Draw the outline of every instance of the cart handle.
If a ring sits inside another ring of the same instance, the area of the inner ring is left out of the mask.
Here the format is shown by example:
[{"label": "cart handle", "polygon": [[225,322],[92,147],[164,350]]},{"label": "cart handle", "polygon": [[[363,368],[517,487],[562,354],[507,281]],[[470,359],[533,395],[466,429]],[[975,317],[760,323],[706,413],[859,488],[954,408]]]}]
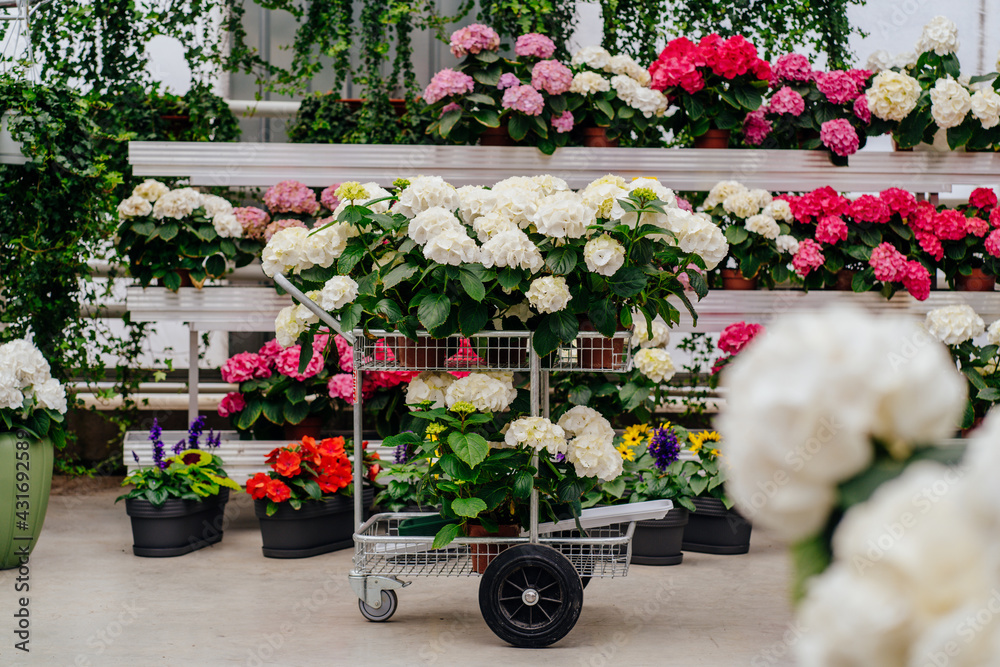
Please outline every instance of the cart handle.
[{"label": "cart handle", "polygon": [[274,276],[275,283],[290,294],[294,299],[306,307],[315,314],[326,324],[337,333],[341,335],[349,344],[353,345],[355,341],[355,337],[353,332],[344,332],[340,325],[340,321],[329,314],[296,287],[281,273],[276,273]]}]

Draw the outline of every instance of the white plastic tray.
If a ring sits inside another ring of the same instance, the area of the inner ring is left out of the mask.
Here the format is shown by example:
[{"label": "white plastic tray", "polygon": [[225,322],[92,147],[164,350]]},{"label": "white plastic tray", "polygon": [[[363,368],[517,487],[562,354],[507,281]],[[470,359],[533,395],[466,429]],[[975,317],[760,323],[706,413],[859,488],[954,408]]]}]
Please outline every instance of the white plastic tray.
[{"label": "white plastic tray", "polygon": [[[581,513],[579,524],[584,530],[597,527],[620,523],[635,521],[662,519],[674,507],[671,500],[655,500],[628,504],[584,509]],[[539,524],[538,529],[540,534],[577,529],[577,523],[572,519]],[[526,531],[521,535],[527,535]]]}]

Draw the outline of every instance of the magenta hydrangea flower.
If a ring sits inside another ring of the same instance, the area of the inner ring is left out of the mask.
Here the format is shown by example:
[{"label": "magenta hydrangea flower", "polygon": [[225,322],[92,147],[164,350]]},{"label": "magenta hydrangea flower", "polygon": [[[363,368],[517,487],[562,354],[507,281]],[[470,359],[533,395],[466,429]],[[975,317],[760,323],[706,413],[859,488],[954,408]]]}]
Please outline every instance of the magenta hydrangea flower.
[{"label": "magenta hydrangea flower", "polygon": [[835,119],[822,123],[820,137],[823,144],[836,154],[843,157],[856,153],[860,146],[860,139],[851,123],[845,119]]},{"label": "magenta hydrangea flower", "polygon": [[800,116],[804,112],[805,106],[805,102],[802,96],[790,87],[785,86],[778,90],[772,97],[769,104],[769,108],[772,113],[781,114],[790,114],[796,117]]},{"label": "magenta hydrangea flower", "polygon": [[240,392],[230,392],[221,400],[217,409],[218,415],[225,418],[242,411],[246,406],[245,398]]},{"label": "magenta hydrangea flower", "polygon": [[241,225],[244,238],[259,240],[263,240],[266,227],[270,221],[270,217],[266,211],[256,207],[237,207],[232,211]]},{"label": "magenta hydrangea flower", "polygon": [[906,218],[917,209],[917,202],[915,196],[910,192],[897,188],[890,188],[880,192],[880,198],[889,208],[893,212],[899,214],[902,218]]},{"label": "magenta hydrangea flower", "polygon": [[260,355],[249,352],[243,352],[235,355],[227,360],[220,370],[221,375],[224,382],[236,384],[249,380],[267,378],[271,376],[268,360]]},{"label": "magenta hydrangea flower", "polygon": [[352,374],[335,374],[328,381],[328,390],[330,398],[339,398],[352,405],[355,401],[354,379]]},{"label": "magenta hydrangea flower", "polygon": [[861,95],[862,89],[855,78],[847,72],[840,70],[835,70],[828,72],[822,72],[816,75],[816,82],[818,90],[825,95],[829,101],[835,104],[841,104],[852,101]]},{"label": "magenta hydrangea flower", "polygon": [[558,133],[563,133],[571,131],[574,126],[574,118],[572,112],[566,110],[561,115],[552,117],[551,123]]},{"label": "magenta hydrangea flower", "polygon": [[302,221],[295,219],[280,219],[274,221],[267,225],[264,232],[264,241],[269,242],[274,235],[280,231],[287,228],[296,227],[307,228],[307,225]]},{"label": "magenta hydrangea flower", "polygon": [[794,270],[800,277],[805,278],[810,272],[823,266],[825,259],[820,245],[811,239],[803,239],[799,244],[799,249],[793,258],[792,263]]},{"label": "magenta hydrangea flower", "polygon": [[536,57],[544,59],[550,58],[555,51],[555,45],[553,41],[544,35],[537,33],[528,33],[517,38],[515,45],[515,52],[518,56],[527,57]]},{"label": "magenta hydrangea flower", "polygon": [[966,218],[962,212],[952,209],[946,209],[934,214],[932,219],[932,223],[934,227],[934,233],[940,240],[961,240],[967,235]]},{"label": "magenta hydrangea flower", "polygon": [[861,69],[851,69],[846,72],[856,84],[859,89],[863,90],[868,87],[868,81],[872,76],[873,72],[871,70]]},{"label": "magenta hydrangea flower", "polygon": [[285,180],[268,189],[263,198],[265,204],[272,213],[295,213],[312,215],[319,209],[320,205],[313,190],[300,182],[292,180]]},{"label": "magenta hydrangea flower", "polygon": [[744,321],[739,321],[728,326],[721,332],[718,344],[719,349],[729,354],[737,354],[765,328],[761,325],[756,323],[748,323]]},{"label": "magenta hydrangea flower", "polygon": [[544,106],[544,98],[536,89],[528,85],[520,85],[506,89],[501,102],[503,108],[510,109],[532,116],[537,116],[542,113]]},{"label": "magenta hydrangea flower", "polygon": [[911,260],[907,262],[907,269],[905,274],[900,278],[905,288],[917,301],[925,301],[929,296],[931,284],[930,274],[927,268],[917,260]]},{"label": "magenta hydrangea flower", "polygon": [[869,195],[861,195],[851,203],[850,215],[857,222],[886,223],[890,221],[892,213],[889,207],[879,196]]},{"label": "magenta hydrangea flower", "polygon": [[1000,229],[993,229],[987,237],[985,241],[985,247],[987,251],[991,256],[1000,258]]},{"label": "magenta hydrangea flower", "polygon": [[432,104],[446,97],[472,92],[474,88],[474,81],[471,76],[451,69],[445,68],[436,73],[424,91],[423,98],[428,104]]},{"label": "magenta hydrangea flower", "polygon": [[990,226],[988,221],[978,217],[966,217],[966,229],[967,233],[980,238],[984,237],[990,231]]},{"label": "magenta hydrangea flower", "polygon": [[748,113],[744,121],[743,129],[745,140],[749,145],[760,145],[770,135],[772,128],[772,123],[765,118],[765,110],[762,108],[755,111]]},{"label": "magenta hydrangea flower", "polygon": [[521,85],[521,82],[515,74],[509,72],[501,74],[497,87],[502,90],[516,86]]},{"label": "magenta hydrangea flower", "polygon": [[340,204],[340,199],[337,198],[337,190],[340,186],[340,183],[335,183],[319,194],[319,202],[327,211],[335,211]]},{"label": "magenta hydrangea flower", "polygon": [[494,51],[498,49],[500,44],[500,36],[491,28],[482,24],[471,24],[452,33],[450,43],[451,53],[458,58],[463,57],[470,53],[477,54],[483,51]]},{"label": "magenta hydrangea flower", "polygon": [[531,85],[537,90],[543,90],[552,95],[557,95],[567,92],[572,85],[573,73],[564,65],[556,60],[543,60],[533,65]]},{"label": "magenta hydrangea flower", "polygon": [[908,270],[906,257],[891,244],[886,241],[873,248],[869,262],[874,271],[875,279],[886,282],[902,281]]},{"label": "magenta hydrangea flower", "polygon": [[871,123],[871,112],[865,95],[861,95],[853,102],[853,113],[857,118],[866,124]]},{"label": "magenta hydrangea flower", "polygon": [[922,250],[938,262],[942,260],[944,252],[942,243],[934,234],[919,230],[914,230],[914,234]]},{"label": "magenta hydrangea flower", "polygon": [[998,198],[995,192],[990,188],[985,188],[981,187],[973,190],[969,198],[969,204],[974,207],[990,211],[998,204]]},{"label": "magenta hydrangea flower", "polygon": [[779,81],[811,81],[814,75],[810,62],[806,56],[799,54],[789,54],[779,57],[776,61],[773,68],[773,75]]},{"label": "magenta hydrangea flower", "polygon": [[275,361],[276,370],[281,374],[295,379],[299,381],[303,381],[319,373],[324,365],[323,355],[320,350],[314,347],[312,355],[304,371],[300,374],[299,366],[301,351],[301,345],[295,345],[282,351],[277,357]]},{"label": "magenta hydrangea flower", "polygon": [[846,240],[848,233],[848,229],[846,224],[840,217],[829,215],[820,218],[817,224],[815,235],[817,241],[830,245],[834,245],[839,241]]}]

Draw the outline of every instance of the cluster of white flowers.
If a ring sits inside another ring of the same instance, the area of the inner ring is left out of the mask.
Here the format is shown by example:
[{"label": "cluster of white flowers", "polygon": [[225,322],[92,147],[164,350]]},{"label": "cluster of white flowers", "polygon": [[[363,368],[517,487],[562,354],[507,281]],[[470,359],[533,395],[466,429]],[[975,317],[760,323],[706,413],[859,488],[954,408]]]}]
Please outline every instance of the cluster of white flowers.
[{"label": "cluster of white flowers", "polygon": [[996,320],[990,325],[986,331],[987,339],[988,344],[1000,346],[1000,320]]},{"label": "cluster of white flowers", "polygon": [[149,200],[137,195],[133,195],[121,201],[117,208],[118,215],[120,220],[130,219],[131,218],[148,216],[152,212],[153,207]]},{"label": "cluster of white flowers", "polygon": [[708,270],[713,269],[728,256],[729,246],[725,236],[717,225],[701,216],[689,213],[680,209],[673,209],[671,213],[671,219],[676,222],[676,228],[672,230],[677,234],[677,244],[685,253],[695,253],[702,257]]},{"label": "cluster of white flowers", "polygon": [[457,191],[460,203],[459,209],[462,220],[467,224],[472,224],[478,217],[483,216],[494,210],[497,202],[497,196],[495,191],[479,186],[461,186]]},{"label": "cluster of white flowers", "polygon": [[493,373],[479,372],[474,372],[463,378],[458,379],[449,385],[445,391],[445,406],[450,407],[459,402],[469,402],[480,412],[503,412],[509,407],[516,395],[512,382],[512,374],[505,374],[510,377],[499,376]]},{"label": "cluster of white flowers", "polygon": [[753,232],[771,240],[776,240],[780,234],[780,228],[776,220],[772,217],[766,214],[761,213],[750,217],[746,220],[745,227],[749,232]]},{"label": "cluster of white flowers", "polygon": [[67,401],[64,388],[59,381],[51,377],[50,366],[39,350],[29,341],[22,339],[15,339],[0,346],[0,409],[31,409],[39,407],[65,413],[67,409]]},{"label": "cluster of white flowers", "polygon": [[633,323],[633,331],[631,341],[632,347],[653,348],[661,348],[666,346],[670,339],[669,327],[664,319],[659,314],[651,321],[653,325],[649,326],[645,315],[640,311],[634,311],[632,315]]},{"label": "cluster of white flowers", "polygon": [[824,526],[836,500],[837,485],[867,468],[873,457],[872,438],[879,438],[902,451],[913,443],[934,442],[949,435],[965,406],[966,384],[944,346],[927,342],[927,335],[910,319],[880,318],[853,309],[835,308],[818,313],[796,314],[776,321],[765,336],[740,354],[723,378],[728,392],[727,410],[720,418],[719,429],[727,443],[727,454],[731,465],[727,489],[746,518],[774,530],[781,537],[793,542],[813,535]]},{"label": "cluster of white flowers", "polygon": [[588,270],[606,276],[612,276],[623,266],[625,258],[625,250],[621,243],[606,234],[590,239],[584,247],[583,255]]},{"label": "cluster of white flowers", "polygon": [[675,373],[675,368],[670,354],[666,350],[657,348],[644,348],[635,353],[634,358],[636,368],[645,376],[657,383],[668,382]]},{"label": "cluster of white flowers", "polygon": [[1000,123],[1000,95],[992,88],[978,90],[971,95],[970,106],[973,116],[980,121],[984,129],[991,129]]},{"label": "cluster of white flowers", "polygon": [[606,92],[610,90],[611,85],[608,79],[595,72],[585,71],[574,75],[570,89],[570,92],[578,94],[593,94],[599,92]]},{"label": "cluster of white flowers", "polygon": [[955,127],[963,122],[972,106],[972,98],[967,88],[957,81],[949,77],[937,80],[934,87],[930,90],[931,108],[931,114],[937,125],[943,129]]},{"label": "cluster of white flowers", "polygon": [[338,310],[349,303],[353,302],[356,298],[358,293],[358,283],[348,276],[334,276],[327,281],[320,292],[320,299],[318,302],[323,309],[328,310]]},{"label": "cluster of white flowers", "polygon": [[445,406],[445,392],[455,381],[455,377],[447,372],[426,371],[421,373],[411,380],[407,387],[405,403],[412,408],[426,401],[432,401],[431,408],[440,408]]},{"label": "cluster of white flowers", "polygon": [[622,474],[623,461],[621,455],[614,446],[614,431],[607,419],[594,409],[583,406],[576,406],[563,414],[558,423],[569,440],[567,444],[566,459],[573,464],[577,475],[584,477],[596,477],[603,481],[612,481]]},{"label": "cluster of white flowers", "polygon": [[610,66],[611,60],[611,54],[605,49],[599,46],[588,46],[580,49],[572,55],[571,64],[575,67],[579,67],[585,65],[595,70],[604,70]]},{"label": "cluster of white flowers", "polygon": [[241,238],[243,230],[242,225],[234,214],[230,212],[219,212],[213,216],[213,227],[218,235],[223,238]]},{"label": "cluster of white flowers", "polygon": [[924,325],[927,331],[937,339],[948,345],[958,345],[983,333],[985,329],[985,323],[972,307],[963,304],[938,308],[927,313]]},{"label": "cluster of white flowers", "polygon": [[316,266],[328,268],[341,256],[346,247],[348,235],[354,228],[344,223],[335,223],[312,231],[302,239],[299,247],[300,255],[297,267],[299,271]]},{"label": "cluster of white flowers", "polygon": [[441,264],[457,266],[464,264],[477,262],[479,258],[479,248],[474,240],[468,236],[464,227],[447,228],[433,237],[423,247],[424,256],[429,260]]},{"label": "cluster of white flowers", "polygon": [[233,208],[232,204],[224,198],[216,195],[201,194],[201,206],[204,210],[207,217],[213,217],[220,214],[232,212]]},{"label": "cluster of white flowers", "polygon": [[884,70],[875,75],[869,88],[866,92],[867,103],[873,115],[883,120],[901,121],[915,108],[922,92],[919,82],[914,78],[906,74],[889,70]]},{"label": "cluster of white flowers", "polygon": [[912,51],[899,53],[894,56],[881,49],[870,54],[865,68],[876,74],[884,70],[897,69],[908,69],[914,67],[917,61],[917,57],[916,53]]},{"label": "cluster of white flowers", "polygon": [[197,191],[191,188],[181,188],[166,192],[157,199],[153,206],[152,213],[154,218],[159,219],[167,218],[180,219],[192,214],[194,210],[202,206],[202,195]]},{"label": "cluster of white flowers", "polygon": [[566,434],[562,427],[552,423],[549,419],[542,417],[524,417],[511,422],[505,435],[506,444],[512,446],[524,445],[539,451],[545,450],[554,457],[560,454],[566,454],[567,446]]},{"label": "cluster of white flowers", "polygon": [[821,575],[813,579],[799,610],[799,621],[808,629],[797,643],[798,665],[898,665],[949,664],[969,667],[1000,664],[1000,635],[989,630],[1000,582],[1000,532],[1000,498],[995,481],[1000,471],[1000,413],[994,410],[968,446],[965,471],[926,461],[914,463],[899,477],[880,486],[868,501],[850,508],[833,537],[834,563]]},{"label": "cluster of white flowers", "polygon": [[790,222],[794,219],[789,203],[785,200],[781,199],[772,199],[772,201],[765,206],[762,213],[771,217],[777,221]]},{"label": "cluster of white flowers", "polygon": [[421,212],[434,207],[440,207],[449,211],[453,211],[460,208],[462,201],[461,196],[456,188],[437,176],[420,176],[410,180],[409,185],[399,193],[397,201],[390,209],[392,213],[399,213],[411,219]]},{"label": "cluster of white flowers", "polygon": [[148,179],[133,188],[132,196],[143,198],[152,203],[171,190],[170,188],[161,182],[153,179]]},{"label": "cluster of white flowers", "polygon": [[292,271],[300,272],[299,263],[303,260],[305,243],[309,233],[307,229],[299,227],[290,227],[275,233],[263,250],[261,259],[262,269],[267,276],[272,277],[277,274],[285,274]]},{"label": "cluster of white flowers", "polygon": [[923,27],[923,31],[916,45],[917,51],[923,53],[932,51],[939,56],[945,56],[956,52],[959,46],[958,31],[957,25],[949,19],[940,15],[935,17]]},{"label": "cluster of white flowers", "polygon": [[294,345],[298,337],[307,330],[308,319],[296,304],[281,309],[275,319],[275,329],[276,339],[281,346],[286,348]]},{"label": "cluster of white flowers", "polygon": [[559,276],[543,276],[532,281],[528,290],[525,295],[533,308],[540,313],[553,313],[563,310],[572,298],[565,277]]},{"label": "cluster of white flowers", "polygon": [[776,239],[776,246],[779,252],[787,254],[794,255],[799,251],[799,241],[793,236],[785,234],[787,235],[779,235]]},{"label": "cluster of white flowers", "polygon": [[480,261],[486,268],[499,267],[515,267],[529,270],[533,272],[540,270],[544,265],[544,260],[537,247],[522,230],[513,225],[509,225],[504,229],[494,234],[483,244],[480,250]]},{"label": "cluster of white flowers", "polygon": [[618,98],[641,113],[647,118],[654,116],[661,117],[665,114],[669,106],[669,102],[665,95],[659,91],[646,86],[630,76],[620,74],[612,77],[609,84],[616,92]]},{"label": "cluster of white flowers", "polygon": [[588,225],[595,223],[596,211],[587,205],[579,194],[571,191],[561,191],[538,199],[537,209],[531,219],[538,232],[553,238],[581,238],[586,234]]}]

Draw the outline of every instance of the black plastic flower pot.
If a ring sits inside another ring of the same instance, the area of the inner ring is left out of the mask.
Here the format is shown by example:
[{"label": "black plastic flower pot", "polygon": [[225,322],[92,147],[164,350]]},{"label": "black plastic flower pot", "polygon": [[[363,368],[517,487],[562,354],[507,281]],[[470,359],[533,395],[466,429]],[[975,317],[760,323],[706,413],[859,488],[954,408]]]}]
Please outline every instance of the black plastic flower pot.
[{"label": "black plastic flower pot", "polygon": [[[280,503],[277,510],[271,517],[266,515],[267,499],[254,500],[255,513],[260,523],[263,556],[271,558],[306,558],[331,552],[352,546],[354,529],[353,499],[337,495],[324,500],[304,502],[299,510],[294,509],[287,503]],[[364,507],[368,508],[373,504],[374,490],[369,486],[363,490]]]},{"label": "black plastic flower pot", "polygon": [[184,500],[173,498],[166,500],[161,507],[155,507],[149,501],[140,498],[126,499],[126,511],[131,520],[133,539],[133,554],[143,557],[171,557],[183,555],[220,542],[223,536],[225,506],[229,496],[229,489],[222,488],[217,496],[200,501]]},{"label": "black plastic flower pot", "polygon": [[680,564],[683,560],[682,545],[685,527],[688,521],[688,509],[676,508],[669,511],[667,515],[662,519],[637,522],[633,537],[631,564],[663,566]]},{"label": "black plastic flower pot", "polygon": [[726,509],[720,500],[713,498],[693,498],[697,510],[691,513],[684,534],[682,549],[686,551],[723,555],[733,555],[744,554],[749,552],[752,524],[735,509]]}]

